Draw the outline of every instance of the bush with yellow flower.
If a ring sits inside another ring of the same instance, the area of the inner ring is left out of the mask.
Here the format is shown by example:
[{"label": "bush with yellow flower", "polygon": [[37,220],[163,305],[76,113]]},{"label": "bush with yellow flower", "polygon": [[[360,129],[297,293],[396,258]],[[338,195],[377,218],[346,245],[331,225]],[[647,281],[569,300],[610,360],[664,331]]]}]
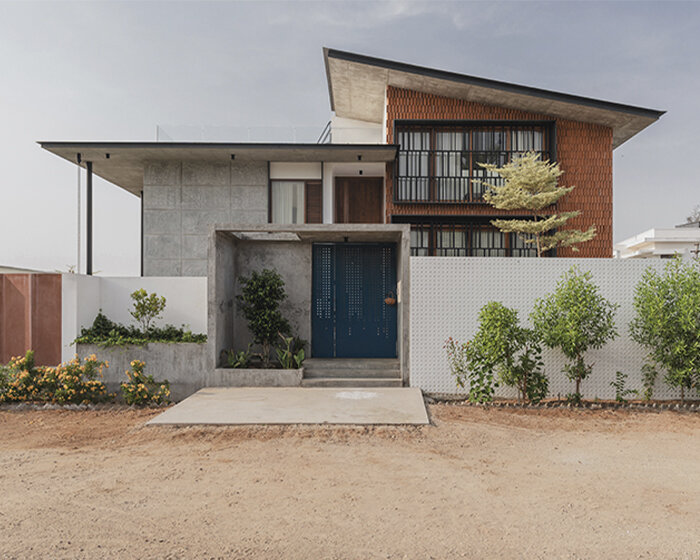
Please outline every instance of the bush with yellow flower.
[{"label": "bush with yellow flower", "polygon": [[127,405],[138,405],[151,404],[158,405],[170,403],[170,395],[169,382],[166,380],[162,382],[156,382],[152,376],[144,373],[145,362],[138,360],[133,360],[130,364],[133,371],[126,370],[128,381],[121,384],[122,395]]},{"label": "bush with yellow flower", "polygon": [[107,393],[105,385],[101,380],[103,368],[108,366],[107,362],[99,361],[95,355],[88,356],[83,362],[76,356],[73,360],[61,364],[55,367],[35,365],[34,352],[30,350],[23,356],[13,357],[5,369],[4,381],[0,390],[0,402],[51,402],[59,404],[86,404],[104,402],[112,399],[113,395]]}]

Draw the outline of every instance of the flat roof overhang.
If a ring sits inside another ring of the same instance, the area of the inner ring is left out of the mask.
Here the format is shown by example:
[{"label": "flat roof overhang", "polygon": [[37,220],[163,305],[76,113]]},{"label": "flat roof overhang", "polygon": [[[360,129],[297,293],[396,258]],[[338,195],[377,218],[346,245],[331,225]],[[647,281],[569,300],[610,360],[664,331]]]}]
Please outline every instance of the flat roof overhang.
[{"label": "flat roof overhang", "polygon": [[144,168],[148,163],[189,161],[229,163],[233,154],[236,162],[257,161],[286,162],[392,162],[396,157],[398,146],[386,144],[299,144],[277,143],[202,143],[128,142],[65,142],[39,141],[42,148],[74,164],[78,164],[77,153],[81,158],[81,167],[85,167],[85,162],[91,161],[94,174],[138,196],[143,189]]},{"label": "flat roof overhang", "polygon": [[385,92],[388,85],[401,88],[453,98],[509,108],[610,127],[613,131],[613,148],[617,147],[660,118],[666,112],[498,81],[392,61],[333,49],[323,48],[331,108],[337,116],[373,122],[382,123],[385,107]]},{"label": "flat roof overhang", "polygon": [[210,234],[214,235],[218,233],[228,234],[242,241],[262,242],[266,241],[275,242],[350,242],[396,242],[410,235],[410,224],[304,224],[292,225],[270,224],[220,224],[210,224]]}]

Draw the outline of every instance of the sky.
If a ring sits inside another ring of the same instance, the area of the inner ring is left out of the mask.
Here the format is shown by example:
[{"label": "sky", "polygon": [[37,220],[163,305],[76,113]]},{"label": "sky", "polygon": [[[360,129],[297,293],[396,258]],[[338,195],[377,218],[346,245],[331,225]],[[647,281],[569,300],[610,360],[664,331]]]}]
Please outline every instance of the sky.
[{"label": "sky", "polygon": [[[700,201],[697,141],[700,119],[700,2],[421,2],[417,1],[297,2],[9,2],[0,0],[0,265],[64,271],[77,263],[77,167],[39,148],[37,141],[154,141],[157,125],[236,127],[278,126],[323,127],[331,116],[322,53],[322,46],[482,77],[667,111],[667,115],[614,151],[614,238],[615,242],[650,228],[679,225]],[[138,275],[140,259],[140,199],[98,178],[94,187],[94,270],[103,275]]]}]

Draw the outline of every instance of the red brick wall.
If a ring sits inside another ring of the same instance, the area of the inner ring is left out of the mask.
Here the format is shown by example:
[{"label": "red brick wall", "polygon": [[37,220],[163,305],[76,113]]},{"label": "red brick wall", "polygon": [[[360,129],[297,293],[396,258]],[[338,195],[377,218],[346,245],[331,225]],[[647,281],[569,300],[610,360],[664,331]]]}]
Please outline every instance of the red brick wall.
[{"label": "red brick wall", "polygon": [[[562,186],[576,185],[576,189],[559,201],[557,210],[561,212],[579,210],[582,214],[568,222],[567,227],[585,230],[593,223],[597,228],[597,235],[593,240],[581,245],[578,253],[566,248],[559,250],[558,255],[564,257],[612,257],[612,129],[603,126],[556,118],[557,159],[564,173],[559,181]],[[389,86],[387,92],[387,141],[393,143],[394,119],[549,120],[553,120],[551,116],[504,108],[397,88]],[[494,215],[494,209],[488,205],[470,204],[441,205],[435,204],[394,204],[393,199],[392,166],[387,164],[386,219],[390,221],[392,215]],[[508,212],[498,212],[502,216]]]}]

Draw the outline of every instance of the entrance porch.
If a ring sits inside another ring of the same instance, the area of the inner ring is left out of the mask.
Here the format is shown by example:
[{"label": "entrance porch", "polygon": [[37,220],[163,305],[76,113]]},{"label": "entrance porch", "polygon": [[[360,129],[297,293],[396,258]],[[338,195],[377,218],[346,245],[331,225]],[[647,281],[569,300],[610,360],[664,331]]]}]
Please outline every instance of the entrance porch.
[{"label": "entrance porch", "polygon": [[[409,226],[394,224],[320,224],[316,225],[257,225],[215,226],[210,236],[209,259],[209,332],[217,376],[236,372],[222,367],[224,351],[245,349],[252,339],[236,301],[241,288],[239,278],[267,268],[276,270],[284,279],[287,298],[280,308],[289,320],[293,334],[307,341],[306,354],[311,366],[309,375],[304,375],[304,385],[327,386],[358,386],[359,380],[375,379],[366,383],[372,386],[408,385],[409,365],[409,269],[410,239]],[[318,359],[351,359],[356,361],[343,371],[324,366]],[[362,363],[369,359],[385,359],[380,367],[365,368]]]}]

